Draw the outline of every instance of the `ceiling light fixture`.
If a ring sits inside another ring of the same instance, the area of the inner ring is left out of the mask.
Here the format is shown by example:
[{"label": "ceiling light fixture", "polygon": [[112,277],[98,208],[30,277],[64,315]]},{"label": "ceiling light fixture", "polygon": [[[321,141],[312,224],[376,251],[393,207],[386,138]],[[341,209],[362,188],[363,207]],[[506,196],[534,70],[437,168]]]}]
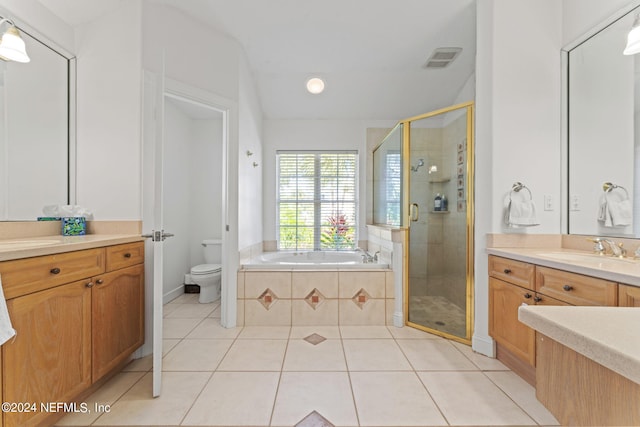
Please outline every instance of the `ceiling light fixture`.
[{"label": "ceiling light fixture", "polygon": [[314,77],[307,80],[306,85],[307,90],[312,94],[319,94],[323,92],[325,87],[325,83],[322,79],[317,77]]},{"label": "ceiling light fixture", "polygon": [[13,21],[6,18],[0,17],[0,27],[6,22],[9,26],[0,39],[0,59],[25,63],[30,62],[30,59],[26,52],[24,40],[21,38],[20,34]]},{"label": "ceiling light fixture", "polygon": [[632,55],[640,53],[640,14],[636,15],[631,29],[628,34],[627,39],[627,44],[623,52],[624,55]]}]

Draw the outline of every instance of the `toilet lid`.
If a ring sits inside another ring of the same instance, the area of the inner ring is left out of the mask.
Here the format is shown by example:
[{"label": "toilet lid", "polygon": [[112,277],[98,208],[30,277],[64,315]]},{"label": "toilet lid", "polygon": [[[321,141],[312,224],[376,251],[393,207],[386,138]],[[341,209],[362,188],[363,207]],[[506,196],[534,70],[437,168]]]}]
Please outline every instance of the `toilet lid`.
[{"label": "toilet lid", "polygon": [[221,265],[219,264],[202,264],[200,265],[194,266],[191,270],[191,274],[199,275],[203,274],[207,274],[219,272],[221,271]]}]

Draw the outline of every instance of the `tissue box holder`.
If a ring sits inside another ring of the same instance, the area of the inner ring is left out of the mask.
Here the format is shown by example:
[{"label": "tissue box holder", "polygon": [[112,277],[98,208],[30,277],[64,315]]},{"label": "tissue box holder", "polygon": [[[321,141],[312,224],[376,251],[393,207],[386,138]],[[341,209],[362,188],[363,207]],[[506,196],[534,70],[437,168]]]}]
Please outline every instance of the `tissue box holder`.
[{"label": "tissue box holder", "polygon": [[63,217],[61,223],[62,221],[62,235],[67,236],[86,235],[86,221],[85,217]]}]

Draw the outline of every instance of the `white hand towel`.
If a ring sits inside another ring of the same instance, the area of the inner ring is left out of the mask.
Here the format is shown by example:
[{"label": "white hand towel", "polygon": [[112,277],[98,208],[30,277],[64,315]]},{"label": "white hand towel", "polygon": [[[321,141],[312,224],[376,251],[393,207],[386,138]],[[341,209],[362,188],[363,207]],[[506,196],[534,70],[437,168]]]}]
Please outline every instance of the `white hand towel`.
[{"label": "white hand towel", "polygon": [[4,344],[9,339],[16,335],[16,331],[12,326],[2,288],[1,277],[0,280],[0,345]]},{"label": "white hand towel", "polygon": [[632,225],[633,209],[632,204],[626,193],[620,192],[606,192],[601,199],[598,214],[598,221],[602,222],[604,227],[622,227]]},{"label": "white hand towel", "polygon": [[607,204],[608,208],[612,221],[613,227],[627,226],[631,225],[632,221],[632,205],[630,200],[628,199],[618,202],[610,202]]},{"label": "white hand towel", "polygon": [[522,227],[539,225],[537,219],[535,205],[532,200],[510,200],[507,210],[507,225],[514,227]]}]

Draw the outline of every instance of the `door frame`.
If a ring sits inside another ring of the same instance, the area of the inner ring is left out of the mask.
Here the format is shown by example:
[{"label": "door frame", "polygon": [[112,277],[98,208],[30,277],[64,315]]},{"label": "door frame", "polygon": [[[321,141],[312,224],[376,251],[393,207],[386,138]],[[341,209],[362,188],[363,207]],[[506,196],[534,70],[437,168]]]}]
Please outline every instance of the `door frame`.
[{"label": "door frame", "polygon": [[[142,231],[149,232],[154,228],[154,210],[156,186],[155,165],[163,157],[156,152],[157,140],[161,138],[165,119],[162,104],[166,95],[220,111],[223,116],[222,157],[222,235],[221,325],[228,328],[236,326],[237,310],[238,224],[238,194],[234,189],[238,189],[238,109],[237,102],[207,91],[150,71],[143,70],[142,134],[141,191]],[[142,357],[153,353],[154,339],[162,340],[162,294],[158,299],[154,292],[154,268],[152,243],[147,241],[145,257],[145,342],[135,357]]]},{"label": "door frame", "polygon": [[[399,121],[403,126],[402,157],[402,184],[403,188],[402,201],[403,208],[402,221],[403,226],[406,230],[405,248],[406,254],[404,268],[404,323],[409,326],[465,344],[471,344],[474,327],[474,298],[474,271],[475,247],[474,243],[475,215],[475,141],[474,128],[475,102],[471,101],[450,106]],[[467,158],[465,166],[465,198],[466,228],[465,233],[467,250],[465,262],[466,274],[466,292],[465,303],[466,327],[466,337],[461,337],[414,323],[409,320],[410,278],[409,272],[410,256],[411,225],[410,172],[411,123],[420,120],[451,112],[456,110],[466,110],[466,152]]]},{"label": "door frame", "polygon": [[238,124],[238,109],[235,101],[190,85],[183,82],[165,77],[163,96],[173,97],[219,111],[223,114],[222,159],[222,243],[221,325],[227,328],[236,327],[237,315],[237,283],[238,251],[237,214],[238,198],[237,194],[238,154],[237,132]]}]

